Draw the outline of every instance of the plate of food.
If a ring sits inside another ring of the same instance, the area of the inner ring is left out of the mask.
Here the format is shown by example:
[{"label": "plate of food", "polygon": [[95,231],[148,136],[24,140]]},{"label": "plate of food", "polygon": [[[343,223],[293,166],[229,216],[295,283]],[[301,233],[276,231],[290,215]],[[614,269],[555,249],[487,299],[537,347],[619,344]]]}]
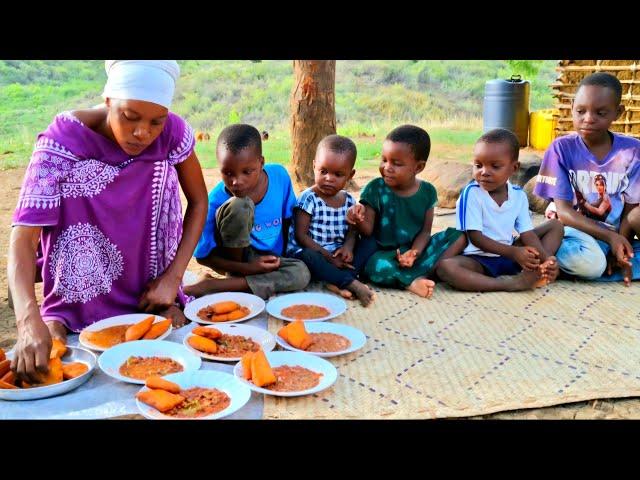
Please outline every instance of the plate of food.
[{"label": "plate of food", "polygon": [[329,294],[313,292],[299,292],[301,293],[288,294],[277,297],[269,301],[266,307],[268,314],[282,320],[288,321],[301,320],[308,322],[313,322],[329,320],[338,316],[345,312],[347,308],[346,302],[341,298],[337,296]]},{"label": "plate of food", "polygon": [[331,357],[351,353],[360,349],[366,344],[366,337],[363,332],[353,327],[342,324],[324,322],[308,323],[300,321],[295,321],[287,324],[279,330],[275,341],[286,350],[308,353],[322,357]]},{"label": "plate of food", "polygon": [[111,317],[101,320],[83,329],[79,336],[79,341],[82,346],[89,349],[102,352],[114,346],[128,341],[139,340],[164,340],[173,330],[171,320],[157,315],[151,315],[143,313],[128,314]]},{"label": "plate of food", "polygon": [[142,415],[149,419],[186,419],[211,420],[221,418],[232,414],[240,409],[249,401],[251,394],[250,388],[239,381],[232,374],[211,370],[199,370],[170,374],[163,377],[152,377],[147,380],[144,387],[136,394],[136,403]]},{"label": "plate of food", "polygon": [[159,340],[142,340],[134,342],[125,342],[112,347],[101,354],[98,363],[103,372],[118,380],[130,383],[143,384],[149,376],[162,376],[174,373],[198,370],[201,365],[201,358],[179,343]]},{"label": "plate of food", "polygon": [[265,304],[264,300],[257,296],[251,294],[240,292],[224,292],[204,296],[188,303],[184,310],[185,316],[192,321],[203,324],[227,324],[241,322],[248,320],[260,314],[265,308]]},{"label": "plate of food", "polygon": [[66,346],[62,342],[54,340],[49,366],[49,371],[46,375],[42,375],[42,382],[38,384],[31,384],[18,380],[9,368],[13,355],[13,351],[5,353],[0,349],[0,391],[0,399],[13,401],[42,399],[67,393],[77,388],[90,379],[96,368],[97,359],[95,354],[83,348]]},{"label": "plate of food", "polygon": [[218,361],[239,361],[246,352],[254,352],[259,350],[270,351],[274,349],[277,341],[272,334],[265,330],[254,326],[234,324],[228,325],[222,325],[214,326],[197,326],[184,338],[183,343],[187,348],[204,359]]},{"label": "plate of food", "polygon": [[290,397],[307,395],[319,392],[332,386],[337,379],[337,370],[330,362],[319,357],[306,353],[287,351],[274,351],[266,353],[262,350],[253,353],[245,354],[240,361],[235,365],[233,374],[253,391],[269,395]]}]

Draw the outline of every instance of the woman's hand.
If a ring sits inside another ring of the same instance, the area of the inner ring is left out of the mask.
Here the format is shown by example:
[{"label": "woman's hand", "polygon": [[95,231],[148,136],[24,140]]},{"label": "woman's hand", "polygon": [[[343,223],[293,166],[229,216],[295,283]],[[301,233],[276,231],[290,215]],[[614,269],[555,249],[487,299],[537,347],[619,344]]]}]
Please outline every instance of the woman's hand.
[{"label": "woman's hand", "polygon": [[51,335],[47,326],[42,319],[39,312],[34,312],[30,317],[21,322],[18,328],[18,338],[14,351],[14,355],[11,364],[11,368],[17,376],[19,378],[33,384],[41,382],[41,374],[46,374],[48,371],[48,363],[52,345]]},{"label": "woman's hand", "polygon": [[140,301],[138,306],[141,311],[152,313],[167,309],[175,303],[181,279],[179,277],[165,273],[150,282],[141,296]]}]

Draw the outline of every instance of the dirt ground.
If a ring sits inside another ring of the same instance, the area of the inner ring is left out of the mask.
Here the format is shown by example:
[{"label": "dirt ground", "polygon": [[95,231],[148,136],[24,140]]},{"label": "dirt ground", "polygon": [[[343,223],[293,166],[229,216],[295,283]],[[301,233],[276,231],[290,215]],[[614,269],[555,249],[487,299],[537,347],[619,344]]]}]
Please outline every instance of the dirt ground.
[{"label": "dirt ground", "polygon": [[[0,171],[0,192],[4,192],[0,205],[0,252],[4,252],[0,257],[0,347],[7,349],[13,346],[16,340],[15,317],[8,305],[7,289],[7,256],[12,215],[15,208],[25,168]],[[504,419],[640,419],[640,399],[609,399],[575,403],[552,407],[504,412],[471,418]],[[454,223],[453,215],[446,211],[439,211],[434,222],[434,232]],[[367,169],[358,171],[355,180],[357,185],[361,187],[378,174],[377,169]],[[204,171],[207,188],[209,190],[221,179],[217,170],[209,169]],[[192,259],[188,269],[195,271],[203,271],[201,267]],[[41,299],[41,283],[35,286],[37,295]]]}]

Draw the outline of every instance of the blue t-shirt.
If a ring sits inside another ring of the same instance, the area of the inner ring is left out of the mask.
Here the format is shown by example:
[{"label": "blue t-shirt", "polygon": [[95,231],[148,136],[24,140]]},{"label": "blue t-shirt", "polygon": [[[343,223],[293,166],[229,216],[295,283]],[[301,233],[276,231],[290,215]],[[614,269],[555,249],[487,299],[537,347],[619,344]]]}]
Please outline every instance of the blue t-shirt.
[{"label": "blue t-shirt", "polygon": [[[255,206],[254,225],[250,236],[251,246],[260,251],[271,252],[278,256],[282,255],[283,245],[283,220],[291,218],[296,201],[291,181],[288,173],[285,168],[277,164],[265,164],[264,170],[268,177],[269,181],[267,190],[262,200]],[[214,233],[216,228],[216,212],[219,207],[232,196],[220,181],[209,194],[209,210],[204,228],[194,253],[195,258],[206,258],[216,246],[216,242]]]}]

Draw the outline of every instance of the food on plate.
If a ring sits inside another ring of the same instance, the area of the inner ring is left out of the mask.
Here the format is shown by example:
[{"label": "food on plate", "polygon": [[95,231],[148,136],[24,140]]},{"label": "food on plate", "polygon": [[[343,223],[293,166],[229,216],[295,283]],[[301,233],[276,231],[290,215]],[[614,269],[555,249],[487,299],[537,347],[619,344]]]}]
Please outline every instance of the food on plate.
[{"label": "food on plate", "polygon": [[214,388],[207,388],[195,387],[180,391],[180,395],[184,397],[183,401],[168,411],[164,412],[166,415],[178,418],[196,418],[211,415],[220,412],[229,406],[231,402],[230,398],[226,393]]},{"label": "food on plate", "polygon": [[159,389],[152,389],[136,393],[136,398],[142,402],[149,405],[163,413],[175,407],[184,401],[184,397],[183,396]]},{"label": "food on plate", "polygon": [[125,333],[125,341],[132,341],[140,339],[148,332],[152,325],[155,319],[155,315],[150,315],[139,322],[130,326]]},{"label": "food on plate", "polygon": [[124,376],[135,379],[144,380],[151,376],[163,376],[171,373],[180,372],[184,370],[183,366],[178,362],[170,358],[164,357],[149,357],[131,356],[119,367],[119,373]]},{"label": "food on plate", "polygon": [[10,369],[11,360],[7,359],[3,359],[5,360],[0,361],[0,377],[6,374]]},{"label": "food on plate", "polygon": [[265,387],[270,390],[283,392],[298,391],[306,390],[314,387],[318,385],[320,380],[321,374],[300,366],[294,366],[285,365],[273,368],[273,372],[276,378],[276,382]]},{"label": "food on plate", "polygon": [[26,381],[22,381],[22,387],[27,388],[51,385],[62,382],[64,378],[63,377],[62,361],[56,357],[50,359],[48,365],[49,369],[48,373],[44,374],[40,374],[39,378],[39,382],[32,384]]},{"label": "food on plate", "polygon": [[198,351],[210,354],[214,354],[218,351],[218,347],[215,341],[209,338],[198,336],[200,335],[191,335],[187,341],[189,345]]},{"label": "food on plate", "polygon": [[60,339],[56,338],[55,338],[53,339],[52,340],[52,348],[50,354],[50,358],[62,358],[66,352],[67,348],[65,344]]},{"label": "food on plate", "polygon": [[299,319],[304,320],[320,318],[328,316],[331,312],[326,308],[318,305],[302,304],[296,304],[282,309],[280,314],[288,318]]},{"label": "food on plate", "polygon": [[150,389],[157,389],[164,390],[168,392],[176,394],[180,393],[181,387],[177,384],[170,381],[166,380],[159,376],[151,376],[146,379],[145,385]]},{"label": "food on plate", "polygon": [[201,319],[206,321],[221,322],[238,320],[248,315],[251,310],[247,307],[239,305],[236,302],[226,301],[210,305],[202,308],[197,312],[197,316]]},{"label": "food on plate", "polygon": [[118,344],[125,342],[125,333],[132,324],[124,324],[109,327],[95,331],[84,330],[81,335],[85,340],[100,348],[109,348]]},{"label": "food on plate", "polygon": [[0,361],[2,361],[6,359],[6,356],[4,351],[1,347],[0,350]]},{"label": "food on plate", "polygon": [[155,339],[164,334],[170,327],[172,322],[172,318],[168,318],[159,322],[154,323],[148,331],[143,335],[142,339],[148,339],[150,340]]},{"label": "food on plate", "polygon": [[192,334],[204,337],[214,340],[222,336],[222,332],[216,328],[210,327],[197,326],[192,330]]},{"label": "food on plate", "polygon": [[263,350],[262,349],[253,353],[251,360],[251,380],[257,387],[262,387],[276,382],[276,377]]},{"label": "food on plate", "polygon": [[283,327],[278,331],[278,335],[293,347],[310,352],[320,352],[324,353],[331,352],[336,352],[348,349],[351,345],[350,340],[344,336],[328,332],[308,333],[302,321],[296,320]]},{"label": "food on plate", "polygon": [[79,362],[71,362],[73,363],[62,364],[63,378],[65,380],[69,380],[80,376],[87,372],[90,368],[85,363]]},{"label": "food on plate", "polygon": [[254,352],[260,350],[260,345],[254,341],[249,337],[238,335],[231,335],[223,334],[221,337],[215,340],[218,347],[218,351],[216,355],[220,357],[235,358],[240,357],[247,352]]},{"label": "food on plate", "polygon": [[295,320],[279,330],[277,334],[294,347],[302,350],[306,350],[311,345],[312,341],[311,337],[307,332],[304,325],[304,322],[300,320]]},{"label": "food on plate", "polygon": [[251,380],[251,362],[255,352],[248,352],[241,357],[241,362],[243,373],[243,378],[247,380]]}]

